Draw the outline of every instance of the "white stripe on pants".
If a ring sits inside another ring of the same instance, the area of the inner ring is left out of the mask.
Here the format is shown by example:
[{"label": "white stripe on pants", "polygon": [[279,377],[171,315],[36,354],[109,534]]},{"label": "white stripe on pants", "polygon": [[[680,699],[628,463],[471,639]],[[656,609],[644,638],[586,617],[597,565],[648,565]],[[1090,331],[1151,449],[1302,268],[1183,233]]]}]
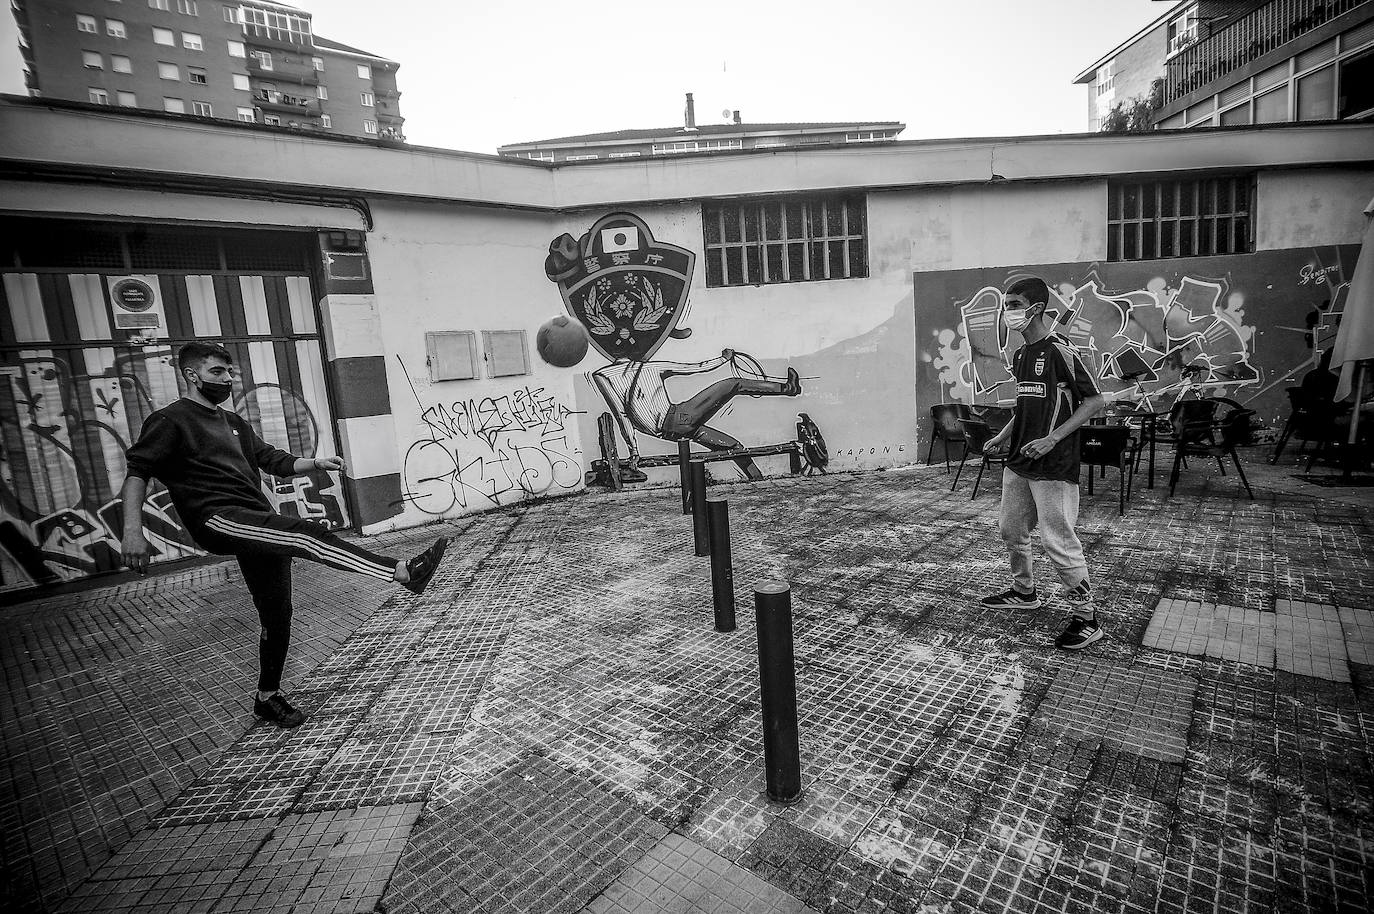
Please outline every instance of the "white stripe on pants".
[{"label": "white stripe on pants", "polygon": [[1004,467],[999,530],[1009,552],[1013,585],[1019,592],[1028,593],[1035,589],[1031,543],[1031,532],[1039,526],[1042,546],[1054,565],[1065,590],[1071,590],[1089,578],[1082,545],[1075,531],[1079,504],[1079,484],[1055,480],[1029,480]]}]

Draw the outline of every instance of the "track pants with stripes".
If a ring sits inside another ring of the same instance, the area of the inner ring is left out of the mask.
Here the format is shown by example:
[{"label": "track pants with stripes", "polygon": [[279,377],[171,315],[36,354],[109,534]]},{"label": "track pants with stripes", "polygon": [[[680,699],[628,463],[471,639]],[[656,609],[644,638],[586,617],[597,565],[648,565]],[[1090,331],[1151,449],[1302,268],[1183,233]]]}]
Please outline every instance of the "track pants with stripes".
[{"label": "track pants with stripes", "polygon": [[235,556],[255,605],[261,625],[259,690],[265,692],[278,690],[289,647],[292,611],[291,584],[291,559],[302,558],[341,570],[392,581],[398,560],[378,555],[336,536],[323,525],[303,519],[285,517],[268,510],[230,509],[206,519],[197,538],[200,545],[212,553]]}]

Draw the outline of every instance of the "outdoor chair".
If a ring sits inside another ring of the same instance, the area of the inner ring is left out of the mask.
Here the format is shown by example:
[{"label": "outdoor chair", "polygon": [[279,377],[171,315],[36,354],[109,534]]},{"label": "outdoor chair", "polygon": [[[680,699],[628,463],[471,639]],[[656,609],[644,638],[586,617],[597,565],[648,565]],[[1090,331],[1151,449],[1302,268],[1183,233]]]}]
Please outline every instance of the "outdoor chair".
[{"label": "outdoor chair", "polygon": [[1116,467],[1119,475],[1119,515],[1124,515],[1124,508],[1131,495],[1138,446],[1131,429],[1123,425],[1103,425],[1090,424],[1080,427],[1080,462],[1087,466],[1088,495],[1094,494],[1094,468]]},{"label": "outdoor chair", "polygon": [[987,424],[993,436],[1001,431],[1013,418],[1014,410],[1009,407],[992,406],[971,406],[967,417],[982,421]]},{"label": "outdoor chair", "polygon": [[989,465],[1005,465],[1006,457],[986,454],[986,444],[995,433],[986,421],[978,419],[961,419],[960,422],[963,427],[965,436],[965,452],[960,462],[950,491],[956,489],[968,455],[972,454],[981,458],[978,472],[970,499],[976,498],[978,489],[983,473]]},{"label": "outdoor chair", "polygon": [[[1256,413],[1252,410],[1235,407],[1217,424],[1209,416],[1202,418],[1203,410],[1181,410],[1174,430],[1177,438],[1175,458],[1170,478],[1170,497],[1174,494],[1182,466],[1187,456],[1214,457],[1223,476],[1226,470],[1222,458],[1228,455],[1234,464],[1248,496],[1253,500],[1253,495],[1236,449],[1252,442],[1251,420]],[[1209,401],[1189,401],[1190,404]]]},{"label": "outdoor chair", "polygon": [[926,465],[931,461],[936,440],[942,441],[947,473],[951,467],[949,451],[951,443],[958,443],[965,452],[967,448],[964,430],[959,420],[970,417],[969,408],[966,404],[952,403],[943,403],[931,407],[930,411],[932,420],[932,434],[927,456]]},{"label": "outdoor chair", "polygon": [[1287,387],[1286,392],[1290,401],[1291,409],[1269,461],[1272,465],[1277,463],[1288,442],[1294,437],[1301,441],[1297,454],[1300,460],[1309,445],[1315,442],[1316,446],[1309,456],[1308,470],[1316,456],[1326,450],[1337,436],[1336,418],[1342,410],[1328,399],[1314,397],[1312,393],[1300,387]]}]

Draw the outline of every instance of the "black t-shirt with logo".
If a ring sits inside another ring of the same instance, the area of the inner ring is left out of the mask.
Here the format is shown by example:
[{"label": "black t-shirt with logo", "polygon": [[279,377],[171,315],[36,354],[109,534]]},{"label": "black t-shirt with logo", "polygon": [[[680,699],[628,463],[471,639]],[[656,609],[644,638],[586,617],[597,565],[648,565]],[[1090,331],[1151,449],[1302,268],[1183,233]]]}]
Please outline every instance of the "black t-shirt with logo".
[{"label": "black t-shirt with logo", "polygon": [[1057,480],[1078,484],[1080,465],[1079,436],[1076,432],[1067,436],[1043,457],[1033,460],[1019,453],[1025,444],[1043,437],[1064,424],[1083,401],[1099,392],[1092,377],[1076,349],[1062,337],[1052,334],[1039,342],[1025,344],[1013,357],[1012,373],[1017,382],[1017,398],[1010,436],[1007,467],[1022,477],[1037,480]]}]

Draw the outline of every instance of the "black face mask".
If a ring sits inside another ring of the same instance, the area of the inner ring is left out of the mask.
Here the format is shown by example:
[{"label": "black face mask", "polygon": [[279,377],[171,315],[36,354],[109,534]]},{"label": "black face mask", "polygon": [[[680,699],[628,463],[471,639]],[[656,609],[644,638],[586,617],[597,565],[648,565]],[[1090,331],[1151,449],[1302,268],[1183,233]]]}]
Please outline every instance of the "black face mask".
[{"label": "black face mask", "polygon": [[197,376],[197,389],[206,400],[215,405],[221,404],[232,395],[232,382],[217,382],[205,380]]}]

